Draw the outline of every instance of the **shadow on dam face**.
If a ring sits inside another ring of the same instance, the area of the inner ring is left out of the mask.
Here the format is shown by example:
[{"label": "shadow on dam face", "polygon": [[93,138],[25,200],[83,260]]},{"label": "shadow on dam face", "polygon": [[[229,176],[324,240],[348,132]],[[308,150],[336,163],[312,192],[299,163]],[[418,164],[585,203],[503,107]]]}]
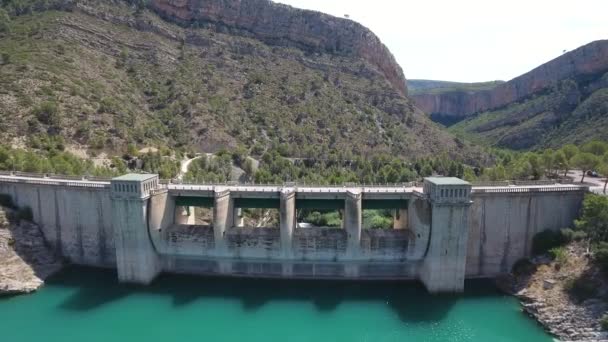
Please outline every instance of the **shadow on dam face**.
[{"label": "shadow on dam face", "polygon": [[51,286],[72,288],[76,291],[60,304],[60,309],[79,312],[97,309],[132,295],[139,294],[166,297],[170,298],[173,306],[179,307],[208,300],[220,298],[239,300],[244,311],[255,312],[271,302],[296,302],[311,303],[318,312],[331,312],[344,302],[357,302],[386,303],[404,323],[428,323],[442,320],[458,301],[466,297],[495,296],[498,292],[491,284],[475,282],[467,285],[468,291],[460,295],[430,295],[418,282],[388,281],[364,282],[317,280],[243,279],[173,275],[163,275],[148,287],[119,284],[114,271],[75,267],[65,270],[47,282]]}]

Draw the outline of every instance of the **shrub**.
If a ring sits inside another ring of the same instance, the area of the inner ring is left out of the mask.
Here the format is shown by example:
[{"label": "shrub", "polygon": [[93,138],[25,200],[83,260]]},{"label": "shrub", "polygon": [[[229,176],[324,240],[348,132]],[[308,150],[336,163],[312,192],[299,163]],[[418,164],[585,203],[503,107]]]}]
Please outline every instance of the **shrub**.
[{"label": "shrub", "polygon": [[569,229],[571,228],[566,228],[561,230],[561,235],[564,243],[569,243],[575,241],[581,241],[585,239],[586,239],[587,235],[584,231]]},{"label": "shrub", "polygon": [[571,296],[576,300],[581,302],[585,300],[594,297],[596,294],[598,285],[594,280],[583,277],[578,278],[568,278],[564,284],[564,288],[568,293]]},{"label": "shrub", "polygon": [[563,245],[564,241],[562,235],[560,231],[546,230],[537,234],[533,237],[532,246],[532,250],[533,254],[537,255],[542,254],[547,252],[551,249]]},{"label": "shrub", "polygon": [[582,214],[579,220],[575,221],[576,228],[586,232],[591,239],[598,241],[604,241],[608,240],[608,197],[590,194],[584,198]]},{"label": "shrub", "polygon": [[521,258],[523,259],[520,259],[513,265],[512,269],[512,273],[515,275],[522,275],[529,274],[533,273],[536,269],[536,265],[535,265],[527,258]]},{"label": "shrub", "polygon": [[555,247],[551,249],[550,248],[549,253],[554,260],[559,264],[562,265],[567,262],[568,256],[568,255],[567,251],[565,247]]},{"label": "shrub", "polygon": [[601,242],[593,246],[593,259],[595,262],[604,272],[608,272],[608,243],[604,242]]},{"label": "shrub", "polygon": [[608,314],[604,314],[601,318],[600,321],[600,325],[603,331],[604,330],[608,330]]}]

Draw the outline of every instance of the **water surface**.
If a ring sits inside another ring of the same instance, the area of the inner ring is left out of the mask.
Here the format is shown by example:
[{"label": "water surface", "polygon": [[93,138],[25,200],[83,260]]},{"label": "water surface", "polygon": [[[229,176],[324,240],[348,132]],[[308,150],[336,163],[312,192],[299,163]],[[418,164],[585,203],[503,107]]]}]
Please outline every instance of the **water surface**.
[{"label": "water surface", "polygon": [[115,272],[72,267],[50,280],[45,288],[35,294],[8,298],[0,298],[0,322],[2,341],[85,341],[89,342],[132,341],[254,341],[294,341],[298,342],[345,341],[351,342],[366,341],[432,342],[445,341],[505,342],[509,341],[544,342],[552,341],[536,323],[522,314],[515,299],[501,294],[486,282],[467,283],[467,293],[462,296],[429,296],[418,283],[400,282],[365,282],[361,283],[227,279],[178,276],[161,276],[151,287],[134,287],[117,284]]}]

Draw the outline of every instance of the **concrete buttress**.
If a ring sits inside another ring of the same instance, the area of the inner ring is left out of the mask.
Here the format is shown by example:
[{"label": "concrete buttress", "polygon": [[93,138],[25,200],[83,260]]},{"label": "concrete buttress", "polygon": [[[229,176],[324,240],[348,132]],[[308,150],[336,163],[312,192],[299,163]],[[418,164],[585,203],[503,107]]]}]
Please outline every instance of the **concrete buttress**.
[{"label": "concrete buttress", "polygon": [[291,188],[285,188],[281,190],[280,199],[280,227],[281,249],[283,257],[290,258],[293,254],[292,247],[293,235],[296,223],[295,194],[295,190]]},{"label": "concrete buttress", "polygon": [[148,229],[148,217],[150,190],[149,184],[155,184],[158,180],[158,176],[152,175],[127,175],[112,179],[111,185],[112,221],[114,227],[117,271],[119,280],[124,283],[149,284],[157,276],[161,269],[160,261],[151,241]]},{"label": "concrete buttress", "polygon": [[348,242],[347,247],[347,255],[352,258],[360,255],[361,247],[362,211],[362,195],[360,190],[349,190],[346,194],[344,217],[344,226],[347,232],[347,238]]}]

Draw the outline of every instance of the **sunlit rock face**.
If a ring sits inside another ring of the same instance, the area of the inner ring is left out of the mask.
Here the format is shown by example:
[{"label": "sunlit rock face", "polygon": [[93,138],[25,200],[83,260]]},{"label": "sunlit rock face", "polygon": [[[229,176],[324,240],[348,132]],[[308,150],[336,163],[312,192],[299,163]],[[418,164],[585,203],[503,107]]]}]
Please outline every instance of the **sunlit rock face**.
[{"label": "sunlit rock face", "polygon": [[501,107],[523,99],[552,85],[557,81],[569,78],[579,79],[598,74],[608,71],[608,39],[593,42],[567,53],[524,74],[491,90],[469,92],[465,91],[452,91],[441,93],[423,93],[412,96],[418,108],[429,114],[438,114],[449,117],[466,117],[472,114]]}]

